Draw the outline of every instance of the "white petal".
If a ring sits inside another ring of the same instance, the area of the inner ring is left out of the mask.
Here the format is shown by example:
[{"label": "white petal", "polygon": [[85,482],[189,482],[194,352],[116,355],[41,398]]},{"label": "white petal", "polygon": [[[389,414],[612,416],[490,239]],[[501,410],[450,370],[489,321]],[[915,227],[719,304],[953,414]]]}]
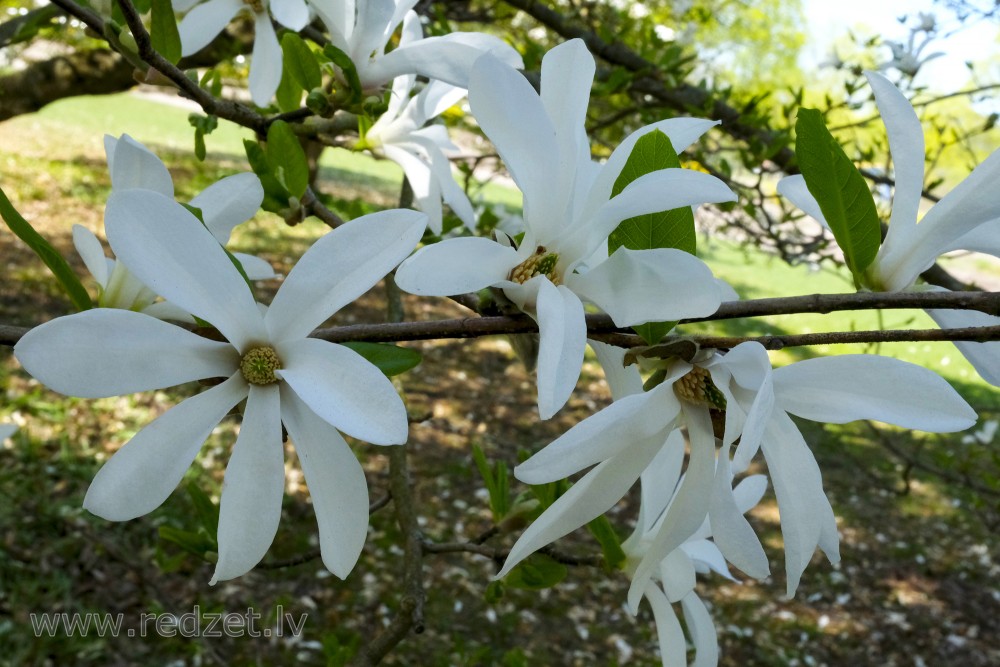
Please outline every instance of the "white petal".
[{"label": "white petal", "polygon": [[470,73],[477,59],[487,54],[514,68],[514,61],[520,62],[520,57],[515,50],[498,38],[476,33],[451,33],[447,35],[430,37],[402,44],[390,53],[375,59],[364,71],[362,82],[366,87],[379,86],[399,75],[413,73],[458,87],[469,88],[471,79]]},{"label": "white petal", "polygon": [[204,338],[144,314],[116,309],[94,309],[52,320],[28,331],[14,348],[15,355],[26,370],[51,389],[69,395],[91,398],[113,396],[167,387],[209,377],[228,377],[238,368],[239,358],[232,346]]},{"label": "white petal", "polygon": [[359,4],[354,32],[351,36],[352,49],[349,54],[355,63],[366,63],[374,52],[381,53],[385,46],[389,36],[389,31],[395,26],[390,26],[397,4],[392,0],[367,0]]},{"label": "white petal", "polygon": [[440,234],[443,222],[443,214],[440,189],[433,178],[430,165],[411,151],[398,146],[390,145],[384,145],[382,149],[386,156],[398,164],[403,170],[406,178],[410,185],[417,207],[427,215],[428,219],[427,226],[436,234]]},{"label": "white petal", "polygon": [[223,383],[195,396],[186,399],[164,413],[141,430],[100,469],[87,492],[83,505],[85,509],[108,520],[123,521],[143,515],[159,507],[178,485],[205,441],[224,416],[247,394],[247,385],[237,373]]},{"label": "white petal", "polygon": [[279,345],[276,350],[283,363],[281,370],[277,372],[303,402],[322,419],[349,435],[376,444],[401,444],[407,440],[408,425],[405,407],[391,382],[374,366],[360,355],[349,348],[317,339],[302,339]]},{"label": "white petal", "polygon": [[698,539],[685,542],[678,550],[683,552],[690,558],[698,572],[714,572],[733,581],[738,581],[732,576],[725,558],[720,550],[710,539]]},{"label": "white petal", "polygon": [[242,426],[226,469],[221,496],[218,532],[218,561],[210,584],[240,576],[250,570],[263,558],[274,539],[280,519],[285,479],[279,389],[276,385],[251,385]]},{"label": "white petal", "polygon": [[172,178],[164,163],[145,146],[126,134],[121,137],[114,145],[114,157],[109,160],[109,166],[113,190],[122,190],[137,188],[152,190],[172,198],[174,192]]},{"label": "white petal", "polygon": [[670,603],[662,591],[652,582],[648,582],[644,591],[644,596],[648,600],[653,611],[663,667],[686,667],[686,642],[682,628]]},{"label": "white petal", "polygon": [[583,306],[578,297],[565,286],[555,286],[546,278],[541,278],[537,304],[537,317],[540,337],[537,368],[538,406],[541,419],[549,419],[565,404],[575,387],[581,371],[586,345],[586,325]]},{"label": "white petal", "polygon": [[776,403],[784,410],[810,420],[831,423],[843,423],[860,419],[873,419],[909,428],[935,432],[952,432],[966,429],[975,424],[977,415],[961,396],[943,379],[932,371],[908,362],[876,355],[842,355],[801,361],[773,371]]},{"label": "white petal", "polygon": [[226,177],[211,185],[190,201],[190,205],[200,209],[205,224],[216,239],[223,245],[227,244],[234,227],[250,219],[257,213],[265,195],[258,176],[250,171]]},{"label": "white petal", "polygon": [[73,244],[88,270],[102,288],[107,285],[109,276],[107,257],[99,240],[90,230],[75,223],[72,229]]},{"label": "white petal", "polygon": [[226,26],[238,12],[246,6],[242,0],[211,0],[196,6],[183,18],[178,27],[182,44],[182,55],[186,56],[191,55],[208,45]]},{"label": "white petal", "polygon": [[[440,189],[440,195],[451,208],[455,215],[471,230],[475,230],[475,215],[470,201],[464,191],[453,178],[451,163],[442,151],[423,134],[418,133],[410,137],[412,141],[416,142],[424,148],[428,155],[434,179]],[[445,129],[440,126],[428,129]]]},{"label": "white petal", "polygon": [[691,667],[714,667],[718,664],[719,650],[717,633],[712,619],[706,607],[696,593],[692,591],[681,602],[687,626],[695,647],[695,659]]},{"label": "white petal", "polygon": [[631,250],[620,246],[606,261],[582,274],[566,275],[566,284],[583,298],[593,303],[610,315],[617,326],[631,326],[648,322],[672,321],[684,318],[709,316],[717,310],[721,302],[721,294],[710,269],[699,258],[680,250],[673,249]]},{"label": "white petal", "polygon": [[618,400],[629,395],[641,393],[643,389],[643,381],[639,372],[637,365],[633,364],[628,366],[624,366],[624,357],[627,351],[623,348],[616,347],[599,341],[591,340],[588,341],[604,371],[606,380],[612,392],[613,399]]},{"label": "white petal", "polygon": [[254,103],[260,106],[267,106],[270,102],[281,81],[283,54],[270,18],[266,11],[255,15],[255,39],[248,80],[248,86]]},{"label": "white petal", "polygon": [[298,31],[305,27],[310,21],[310,12],[305,0],[270,0],[269,8],[271,13],[278,22],[294,31]]},{"label": "white petal", "polygon": [[792,175],[781,179],[777,185],[777,192],[786,198],[805,213],[813,218],[829,230],[829,225],[825,219],[818,203],[809,191],[804,178],[800,175]]},{"label": "white petal", "polygon": [[266,316],[268,328],[274,340],[302,338],[342,307],[358,298],[400,263],[414,248],[422,236],[427,217],[419,212],[399,209],[379,212],[364,216],[340,226],[315,242],[296,264],[275,296]]},{"label": "white petal", "polygon": [[157,319],[185,323],[195,325],[196,321],[190,314],[177,306],[167,301],[159,301],[142,308],[139,312]]},{"label": "white petal", "polygon": [[666,429],[672,425],[680,409],[668,383],[664,382],[652,391],[623,398],[584,420],[514,469],[515,478],[529,484],[542,484],[563,479],[579,471],[619,454],[636,442],[662,432],[663,439],[667,434]]},{"label": "white petal", "polygon": [[557,201],[565,204],[568,193],[553,191],[560,171],[560,151],[555,129],[538,95],[522,74],[487,54],[476,61],[469,87],[469,100],[472,111],[483,130],[493,143],[511,175],[524,195],[524,216],[541,243],[545,243],[563,221],[565,207],[559,208]]},{"label": "white petal", "polygon": [[315,414],[286,387],[282,387],[282,417],[295,447],[307,483],[319,526],[320,544],[323,561],[328,570],[343,579],[351,572],[359,557],[367,536],[368,518],[368,492],[366,478],[359,462],[339,432]]},{"label": "white petal", "polygon": [[894,226],[897,234],[903,229],[916,225],[921,200],[924,178],[925,143],[921,123],[906,97],[884,75],[866,70],[865,75],[873,91],[880,114],[886,127],[893,166],[895,184],[889,228],[891,235]]},{"label": "white petal", "polygon": [[[685,456],[686,443],[680,428],[674,428],[670,433],[652,461],[641,474],[641,493],[640,516],[637,522],[636,530],[647,534],[656,526],[674,496],[681,477],[681,471]],[[662,441],[662,432],[659,436]]]},{"label": "white petal", "polygon": [[664,592],[670,602],[676,602],[693,590],[696,583],[696,571],[691,560],[683,549],[677,548],[669,553],[660,564],[660,577]]},{"label": "white petal", "polygon": [[[967,341],[956,341],[955,345],[971,364],[985,381],[995,386],[1000,386],[1000,341],[982,343]],[[941,328],[954,328],[996,326],[1000,326],[1000,318],[976,311],[944,310],[928,310],[927,312]]]},{"label": "white petal", "polygon": [[235,258],[239,261],[245,272],[249,280],[253,281],[274,279],[278,276],[274,271],[272,266],[265,260],[254,256],[242,253],[232,253]]},{"label": "white petal", "polygon": [[743,514],[746,510],[739,506],[732,487],[732,474],[729,456],[729,447],[720,449],[709,512],[713,538],[719,549],[732,564],[750,576],[759,579],[767,577],[770,571],[768,559],[755,533]]},{"label": "white petal", "polygon": [[1,442],[12,436],[17,432],[18,428],[17,424],[0,424],[0,442]]},{"label": "white petal", "polygon": [[946,250],[967,250],[989,254],[1000,257],[1000,218],[982,224],[971,231],[961,236],[948,246]]},{"label": "white petal", "polygon": [[395,275],[397,286],[410,293],[426,296],[446,296],[477,291],[506,279],[517,263],[517,253],[514,249],[481,237],[458,237],[423,247],[401,265]]},{"label": "white petal", "polygon": [[614,506],[628,491],[638,478],[640,474],[662,445],[662,438],[655,437],[629,444],[628,451],[602,463],[589,472],[541,514],[522,534],[512,548],[503,567],[495,578],[502,578],[524,559],[539,549],[588,523]]},{"label": "white petal", "polygon": [[105,222],[108,239],[119,260],[124,263],[137,278],[158,294],[190,313],[212,323],[241,352],[252,342],[267,340],[261,317],[249,288],[221,247],[204,225],[180,204],[161,195],[146,191],[132,190],[121,192],[113,192],[108,201]]}]

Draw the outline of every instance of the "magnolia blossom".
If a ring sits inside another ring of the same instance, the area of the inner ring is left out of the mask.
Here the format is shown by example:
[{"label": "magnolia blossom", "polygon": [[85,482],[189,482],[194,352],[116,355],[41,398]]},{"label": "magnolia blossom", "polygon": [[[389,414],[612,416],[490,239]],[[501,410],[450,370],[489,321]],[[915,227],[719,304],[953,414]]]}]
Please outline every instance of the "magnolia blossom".
[{"label": "magnolia blossom", "polygon": [[214,325],[226,342],[211,340],[138,312],[97,309],[55,319],[32,330],[15,346],[15,354],[27,371],[57,392],[84,397],[103,397],[162,388],[205,378],[224,378],[219,384],[175,406],[140,431],[100,469],[84,500],[84,508],[108,520],[129,520],[154,510],[170,495],[217,423],[245,398],[243,422],[225,476],[220,508],[218,561],[212,582],[243,575],[264,556],[277,530],[284,487],[282,423],[294,442],[318,519],[323,562],[332,573],[344,578],[354,566],[365,540],[368,512],[367,486],[362,468],[338,431],[380,445],[403,443],[407,437],[406,411],[390,380],[351,349],[307,336],[332,313],[364,293],[410,252],[423,234],[427,218],[419,212],[397,210],[376,213],[345,224],[317,241],[293,268],[266,311],[256,303],[243,278],[203,223],[173,199],[149,190],[113,191],[107,206],[106,225],[111,248],[141,281],[182,309]]},{"label": "magnolia blossom", "polygon": [[[314,0],[313,7],[328,29],[332,44],[346,53],[354,63],[362,87],[369,91],[376,91],[400,75],[416,74],[464,88],[468,87],[470,71],[475,60],[484,53],[490,53],[513,67],[521,68],[522,60],[517,51],[497,37],[481,33],[457,32],[441,36],[424,38],[419,16],[412,9],[419,0]],[[390,53],[385,52],[391,38],[402,22],[402,31],[397,45]]]},{"label": "magnolia blossom", "polygon": [[[933,265],[940,255],[955,250],[968,250],[1000,256],[1000,188],[995,187],[1000,175],[1000,151],[994,152],[963,181],[931,208],[917,223],[924,178],[924,137],[919,119],[905,96],[880,73],[866,72],[886,128],[895,172],[895,188],[888,231],[875,259],[865,273],[863,285],[873,290],[890,292],[940,290],[936,287],[915,284],[921,273]],[[957,346],[985,380],[1000,387],[1000,343],[956,342]],[[809,215],[828,226],[817,202],[808,189],[803,178],[798,175],[782,179],[777,190]],[[1000,318],[975,311],[929,310],[929,314],[942,327],[1000,326]]]},{"label": "magnolia blossom", "polygon": [[377,156],[387,158],[399,164],[412,187],[416,201],[429,218],[429,227],[436,235],[442,231],[442,198],[468,228],[475,230],[475,217],[471,204],[465,193],[454,180],[446,152],[457,152],[458,148],[451,141],[444,125],[423,126],[466,96],[466,90],[434,80],[414,97],[409,97],[417,80],[414,74],[399,76],[394,80],[387,110],[364,135],[363,144]]},{"label": "magnolia blossom", "polygon": [[[174,304],[162,300],[120,262],[106,257],[100,241],[91,231],[80,225],[73,225],[73,240],[77,251],[99,286],[98,306],[139,311],[158,318],[193,323],[191,315]],[[201,210],[204,222],[219,244],[226,245],[234,227],[252,217],[260,207],[264,193],[258,178],[252,173],[242,173],[225,178],[210,186],[191,201],[190,205]],[[172,178],[164,163],[145,146],[125,133],[119,140],[107,134],[104,141],[113,191],[136,189],[158,192],[168,197],[174,197],[174,188]],[[272,267],[263,259],[240,253],[234,253],[251,281],[275,278]]]},{"label": "magnolia blossom", "polygon": [[296,32],[304,28],[310,21],[310,7],[306,0],[208,0],[201,4],[197,4],[199,0],[173,0],[173,8],[179,12],[188,12],[178,26],[184,56],[192,55],[206,46],[241,12],[247,12],[252,15],[255,27],[255,38],[248,82],[251,96],[256,105],[267,106],[281,82],[283,54],[270,18],[272,14],[279,23]]},{"label": "magnolia blossom", "polygon": [[538,408],[544,420],[564,406],[578,379],[586,342],[583,300],[606,311],[619,326],[711,315],[719,306],[722,294],[709,269],[694,256],[676,249],[634,250],[620,248],[607,259],[607,237],[625,218],[704,203],[734,200],[735,196],[720,180],[694,170],[664,169],[639,177],[612,199],[612,188],[639,137],[659,128],[680,151],[714,125],[713,121],[685,118],[662,121],[633,132],[613,153],[603,166],[592,163],[584,124],[595,63],[581,40],[572,40],[551,50],[543,59],[540,96],[520,73],[489,55],[481,56],[473,69],[469,95],[472,112],[496,148],[523,194],[524,238],[516,249],[507,237],[499,234],[497,240],[469,237],[451,239],[423,248],[399,268],[395,278],[402,289],[419,295],[446,296],[495,287],[538,322],[541,337],[538,358]]}]

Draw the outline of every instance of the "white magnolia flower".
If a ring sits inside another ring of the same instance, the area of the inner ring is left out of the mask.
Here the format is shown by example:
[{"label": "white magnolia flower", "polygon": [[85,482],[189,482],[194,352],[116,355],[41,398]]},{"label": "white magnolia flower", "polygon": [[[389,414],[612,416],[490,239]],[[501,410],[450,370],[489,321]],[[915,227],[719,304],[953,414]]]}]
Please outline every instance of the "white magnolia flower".
[{"label": "white magnolia flower", "polygon": [[8,424],[0,424],[0,442],[9,438],[17,432],[18,428],[17,424]]},{"label": "white magnolia flower", "polygon": [[175,11],[187,13],[178,26],[184,56],[192,55],[206,46],[241,12],[247,12],[252,15],[255,27],[255,37],[248,82],[252,99],[258,106],[267,106],[280,84],[282,73],[283,54],[270,15],[281,24],[296,32],[304,28],[311,20],[310,3],[305,0],[209,0],[198,5],[199,0],[172,0]]},{"label": "white magnolia flower", "polygon": [[144,284],[187,311],[213,324],[228,342],[213,341],[140,313],[100,308],[53,320],[30,331],[15,347],[15,354],[27,371],[57,392],[84,397],[103,397],[162,388],[210,377],[226,380],[172,408],[143,429],[101,468],[85,498],[84,508],[108,520],[128,520],[156,509],[177,485],[211,431],[234,406],[246,399],[243,423],[226,472],[220,508],[218,561],[212,583],[242,575],[260,561],[273,540],[279,521],[284,484],[282,423],[294,441],[317,515],[324,565],[341,578],[351,570],[365,541],[368,511],[367,487],[362,469],[338,431],[380,445],[403,443],[407,437],[406,411],[391,382],[352,349],[307,337],[328,316],[369,289],[411,251],[422,235],[427,218],[419,212],[398,210],[372,214],[343,225],[315,243],[292,270],[264,314],[227,255],[200,221],[173,199],[147,190],[114,191],[107,206],[106,225],[111,247]]},{"label": "white magnolia flower", "polygon": [[[522,68],[522,60],[517,51],[497,37],[481,33],[459,32],[424,38],[419,16],[412,9],[419,0],[313,0],[313,7],[328,29],[332,44],[346,53],[354,63],[363,89],[371,91],[379,89],[400,75],[415,74],[464,88],[468,87],[470,71],[475,60],[484,53],[490,53],[513,67]],[[384,52],[391,38],[402,22],[402,29],[398,44],[390,53]]]},{"label": "white magnolia flower", "polygon": [[[919,119],[905,96],[880,73],[866,72],[886,128],[895,172],[895,188],[888,231],[875,259],[866,271],[864,286],[876,291],[898,292],[941,289],[925,285],[915,285],[921,273],[933,265],[940,255],[955,250],[968,250],[1000,256],[1000,188],[995,187],[1000,175],[1000,151],[995,151],[964,180],[930,209],[917,223],[924,178],[924,137]],[[957,346],[986,381],[1000,387],[1000,343],[956,342]],[[777,190],[809,215],[828,226],[817,203],[800,175],[783,178]],[[940,327],[1000,326],[1000,318],[975,311],[928,310]]]},{"label": "white magnolia flower", "polygon": [[708,315],[717,310],[722,295],[709,269],[694,256],[672,248],[637,251],[619,248],[609,259],[594,261],[610,234],[625,218],[703,203],[734,200],[734,194],[718,179],[693,170],[665,169],[642,176],[611,199],[612,188],[636,142],[644,133],[662,129],[679,152],[716,123],[683,117],[649,125],[630,135],[601,167],[592,162],[584,124],[595,63],[581,40],[572,40],[551,50],[543,59],[540,96],[521,74],[488,54],[480,58],[473,69],[469,96],[472,112],[497,149],[523,194],[523,212],[526,234],[517,249],[502,235],[497,242],[484,238],[460,237],[424,247],[399,268],[395,278],[402,289],[419,295],[444,296],[479,290],[491,286],[503,289],[507,297],[538,322],[540,333],[538,360],[538,402],[541,418],[548,419],[566,403],[579,375],[587,339],[583,301],[589,301],[608,313],[619,327]]},{"label": "white magnolia flower", "polygon": [[[120,262],[105,256],[100,241],[90,230],[80,225],[73,225],[73,243],[88,270],[99,285],[98,306],[138,311],[162,319],[193,323],[192,315],[168,301],[162,300]],[[234,227],[252,217],[257,212],[263,199],[263,188],[254,173],[243,173],[227,177],[210,186],[192,200],[190,205],[200,209],[206,226],[220,244],[225,246]],[[175,194],[172,178],[164,163],[145,146],[124,133],[120,139],[105,134],[104,141],[113,193],[132,189],[151,190],[172,198]],[[241,253],[235,253],[250,281],[275,278],[273,268],[263,259]]]},{"label": "white magnolia flower", "polygon": [[387,158],[399,164],[408,180],[420,209],[428,215],[430,230],[439,235],[442,229],[442,198],[469,229],[475,229],[475,216],[469,199],[453,178],[451,165],[446,153],[458,151],[458,147],[452,143],[444,125],[424,126],[431,120],[455,104],[467,94],[465,90],[439,81],[433,81],[414,97],[409,97],[416,82],[416,75],[403,75],[394,80],[387,110],[365,134],[364,143],[375,155]]}]

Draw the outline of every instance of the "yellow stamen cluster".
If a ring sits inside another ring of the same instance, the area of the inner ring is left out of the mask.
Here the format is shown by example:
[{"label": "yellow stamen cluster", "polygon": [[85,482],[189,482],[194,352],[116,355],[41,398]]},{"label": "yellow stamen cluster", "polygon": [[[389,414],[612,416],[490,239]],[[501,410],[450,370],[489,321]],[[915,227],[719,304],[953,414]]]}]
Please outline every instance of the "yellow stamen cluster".
[{"label": "yellow stamen cluster", "polygon": [[277,382],[274,371],[281,368],[281,362],[275,350],[267,345],[250,349],[241,359],[240,370],[247,383],[258,385],[265,385]]},{"label": "yellow stamen cluster", "polygon": [[555,272],[559,257],[557,253],[549,253],[544,246],[539,246],[534,254],[511,271],[509,280],[522,284],[536,276],[543,275],[547,276],[551,282],[557,285],[561,283],[560,277]]},{"label": "yellow stamen cluster", "polygon": [[697,405],[724,410],[726,406],[726,401],[724,396],[713,383],[710,374],[706,369],[695,366],[692,370],[675,382],[673,386],[676,396],[681,400]]}]

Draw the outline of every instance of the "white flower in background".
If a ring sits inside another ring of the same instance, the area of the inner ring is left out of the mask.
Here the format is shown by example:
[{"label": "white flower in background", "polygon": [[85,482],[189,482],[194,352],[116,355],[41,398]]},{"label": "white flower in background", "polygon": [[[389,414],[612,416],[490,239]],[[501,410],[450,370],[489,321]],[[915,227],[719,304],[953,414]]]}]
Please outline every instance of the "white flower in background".
[{"label": "white flower in background", "polygon": [[[490,53],[512,67],[522,68],[522,59],[515,49],[497,37],[481,33],[459,32],[424,38],[419,16],[412,9],[419,0],[314,0],[313,7],[328,29],[332,43],[350,57],[356,68],[362,87],[367,91],[377,91],[400,75],[414,74],[467,89],[473,63],[481,54]],[[402,28],[398,44],[389,53],[385,52],[391,38],[402,22]]]},{"label": "white flower in background", "polygon": [[[157,300],[157,295],[132,274],[122,263],[106,257],[99,239],[85,227],[73,225],[73,239],[77,252],[100,287],[97,306],[139,311],[158,318],[193,323],[191,315],[170,302]],[[200,209],[206,226],[221,245],[226,245],[234,227],[255,215],[263,199],[263,188],[254,173],[243,173],[227,177],[210,186],[191,201],[190,205]],[[104,140],[113,193],[133,189],[150,190],[171,197],[175,196],[172,178],[163,162],[145,146],[125,133],[119,140],[107,134]],[[251,281],[275,278],[272,267],[263,259],[240,253],[234,253]]]},{"label": "white flower in background", "polygon": [[17,432],[18,428],[17,424],[0,424],[0,442],[9,438]]},{"label": "white flower in background", "polygon": [[[876,291],[938,291],[943,288],[915,284],[921,273],[931,267],[940,255],[955,250],[976,251],[1000,257],[1000,188],[996,187],[1000,174],[1000,151],[996,151],[974,169],[972,173],[938,202],[918,221],[924,177],[924,138],[920,121],[907,99],[888,79],[878,73],[866,72],[886,128],[895,174],[895,188],[887,234],[874,261],[866,271],[864,286]],[[961,341],[954,343],[987,382],[1000,387],[1000,342],[981,343]],[[800,175],[783,178],[777,190],[809,215],[828,226],[817,203]],[[943,328],[952,328],[1000,325],[1000,318],[976,311],[928,310],[928,314]]]},{"label": "white flower in background", "polygon": [[252,15],[255,27],[255,37],[248,81],[251,97],[257,106],[267,106],[279,86],[282,74],[283,55],[270,15],[284,26],[296,32],[304,28],[311,20],[310,7],[306,0],[209,0],[198,5],[198,0],[172,0],[175,11],[187,13],[178,26],[184,56],[192,55],[206,46],[242,11]]},{"label": "white flower in background", "polygon": [[517,249],[502,235],[495,240],[471,237],[450,239],[423,248],[399,268],[395,278],[402,289],[418,295],[445,296],[475,291],[492,286],[503,289],[507,297],[538,322],[540,333],[538,360],[538,404],[541,417],[547,420],[566,403],[579,377],[586,341],[583,300],[606,311],[619,326],[710,315],[718,308],[722,294],[708,267],[694,256],[673,248],[638,251],[621,248],[600,264],[592,261],[621,221],[635,216],[705,203],[734,200],[735,196],[720,180],[693,170],[665,169],[642,176],[611,199],[612,188],[638,138],[649,131],[661,129],[680,152],[716,123],[683,117],[648,125],[629,136],[601,167],[592,162],[584,124],[595,63],[581,40],[572,40],[551,50],[543,59],[540,96],[519,72],[489,55],[482,56],[473,68],[469,97],[473,114],[496,148],[523,195],[524,237]]},{"label": "white flower in background", "polygon": [[416,81],[415,75],[403,75],[394,80],[387,110],[365,134],[364,145],[376,155],[396,162],[404,171],[420,209],[428,215],[430,228],[436,235],[442,232],[442,198],[470,230],[475,230],[475,216],[469,199],[453,178],[450,162],[446,154],[458,152],[458,147],[452,143],[444,126],[437,124],[425,127],[428,122],[454,105],[467,94],[465,90],[434,80],[414,97],[410,96]]},{"label": "white flower in background", "polygon": [[380,371],[349,348],[307,337],[316,325],[369,289],[411,251],[422,235],[427,219],[421,212],[395,210],[376,213],[345,224],[318,240],[295,265],[264,314],[229,258],[203,224],[173,199],[149,190],[113,191],[107,206],[106,225],[111,248],[141,281],[181,308],[213,324],[228,342],[213,341],[138,312],[97,309],[55,319],[28,332],[15,347],[15,355],[29,373],[57,392],[84,397],[102,397],[152,390],[207,378],[226,378],[223,382],[175,406],[140,431],[100,469],[84,500],[84,508],[104,518],[119,521],[135,518],[156,509],[176,487],[212,430],[234,406],[246,399],[243,421],[225,476],[219,517],[219,558],[212,582],[238,577],[256,565],[265,554],[277,530],[284,487],[283,423],[295,445],[317,514],[324,565],[341,578],[353,568],[365,540],[368,514],[367,486],[362,468],[338,431],[379,445],[400,444],[408,438],[406,411],[394,387]]}]

